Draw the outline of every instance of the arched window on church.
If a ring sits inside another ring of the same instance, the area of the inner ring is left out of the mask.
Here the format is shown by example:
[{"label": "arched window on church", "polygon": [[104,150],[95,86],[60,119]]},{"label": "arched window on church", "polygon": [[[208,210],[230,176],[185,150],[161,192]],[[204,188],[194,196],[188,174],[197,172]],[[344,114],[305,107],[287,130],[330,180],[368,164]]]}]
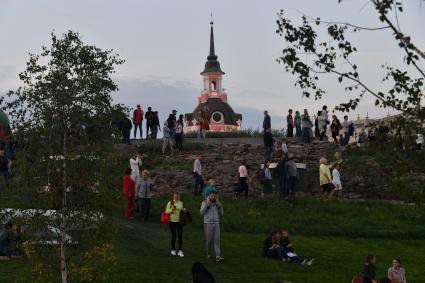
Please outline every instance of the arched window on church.
[{"label": "arched window on church", "polygon": [[217,90],[216,81],[212,81],[211,84],[211,89],[212,91],[216,91]]}]

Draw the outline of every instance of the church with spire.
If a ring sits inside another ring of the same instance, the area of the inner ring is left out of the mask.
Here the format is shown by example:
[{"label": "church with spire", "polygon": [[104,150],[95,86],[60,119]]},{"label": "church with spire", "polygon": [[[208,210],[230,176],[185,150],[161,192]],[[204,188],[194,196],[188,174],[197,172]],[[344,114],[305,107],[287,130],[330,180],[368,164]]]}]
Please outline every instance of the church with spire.
[{"label": "church with spire", "polygon": [[213,23],[211,20],[210,37],[210,48],[205,67],[201,74],[203,77],[203,90],[198,98],[198,105],[192,113],[185,114],[186,123],[185,132],[189,132],[196,131],[200,113],[206,108],[209,118],[209,130],[215,132],[226,132],[239,130],[242,122],[242,115],[234,112],[232,108],[228,103],[227,94],[222,86],[222,77],[225,73],[221,69],[218,59],[215,53],[214,38]]}]

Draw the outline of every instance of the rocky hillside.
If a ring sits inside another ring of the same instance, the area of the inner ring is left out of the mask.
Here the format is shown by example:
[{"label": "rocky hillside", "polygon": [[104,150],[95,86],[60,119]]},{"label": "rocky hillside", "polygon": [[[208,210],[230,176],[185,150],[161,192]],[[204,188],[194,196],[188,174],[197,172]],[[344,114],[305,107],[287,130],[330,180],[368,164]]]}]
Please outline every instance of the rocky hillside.
[{"label": "rocky hillside", "polygon": [[[144,166],[151,171],[154,180],[157,188],[163,193],[168,193],[175,190],[182,192],[189,193],[193,191],[194,181],[192,173],[193,162],[196,154],[201,154],[202,158],[202,167],[204,179],[213,178],[216,180],[217,187],[223,194],[231,195],[234,184],[238,179],[237,171],[242,159],[247,160],[248,171],[252,179],[250,183],[250,196],[256,196],[260,194],[262,186],[257,178],[263,160],[264,148],[262,144],[262,138],[256,139],[239,139],[236,143],[234,139],[228,142],[218,139],[214,141],[210,140],[207,145],[198,144],[189,142],[185,145],[186,149],[182,153],[171,155],[161,155],[160,150],[161,142],[140,142],[137,147],[143,154],[147,155],[144,159]],[[336,149],[334,145],[326,142],[314,142],[310,145],[299,144],[294,140],[289,140],[289,151],[295,153],[297,157],[297,162],[306,164],[306,170],[303,171],[299,181],[302,190],[304,194],[312,194],[320,191],[318,180],[318,161],[320,157],[325,156],[331,151]],[[120,146],[120,151],[128,154],[137,149],[134,147]],[[272,162],[277,162],[280,156],[280,152],[276,149],[273,154]]]}]

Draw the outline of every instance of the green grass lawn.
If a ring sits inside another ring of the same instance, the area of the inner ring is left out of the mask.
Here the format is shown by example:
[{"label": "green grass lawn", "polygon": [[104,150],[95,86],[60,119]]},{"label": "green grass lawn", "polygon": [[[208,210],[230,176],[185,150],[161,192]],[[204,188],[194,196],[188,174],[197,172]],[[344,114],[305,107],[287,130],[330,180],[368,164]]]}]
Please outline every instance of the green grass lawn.
[{"label": "green grass lawn", "polygon": [[[184,244],[185,258],[171,257],[170,252],[170,234],[159,221],[159,216],[167,201],[161,198],[153,200],[152,219],[146,223],[138,219],[130,221],[119,217],[115,248],[117,263],[112,267],[108,282],[191,282],[191,264],[199,259],[214,275],[217,282],[274,282],[278,280],[289,280],[293,282],[350,282],[353,275],[358,274],[365,257],[369,254],[376,254],[378,264],[378,277],[384,277],[393,257],[399,257],[407,271],[408,282],[424,282],[425,272],[424,266],[425,258],[425,212],[422,206],[397,206],[376,202],[345,202],[333,201],[325,202],[312,199],[297,200],[292,202],[280,202],[273,199],[235,200],[223,199],[225,214],[222,219],[222,256],[226,259],[221,263],[205,259],[204,239],[201,219],[198,212],[200,202],[198,198],[183,196],[183,203],[192,212],[194,221],[184,228]],[[263,258],[260,254],[263,241],[269,230],[274,227],[284,227],[293,231],[293,239],[297,253],[302,257],[316,259],[314,266],[310,268]],[[12,282],[30,269],[24,260],[9,262],[0,262],[0,282]]]}]

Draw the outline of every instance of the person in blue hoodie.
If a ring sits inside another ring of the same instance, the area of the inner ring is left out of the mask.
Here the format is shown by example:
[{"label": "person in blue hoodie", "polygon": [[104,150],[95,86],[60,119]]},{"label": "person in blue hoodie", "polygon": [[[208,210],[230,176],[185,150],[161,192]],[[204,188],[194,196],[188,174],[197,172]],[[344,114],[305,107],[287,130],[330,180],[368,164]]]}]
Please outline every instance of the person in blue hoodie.
[{"label": "person in blue hoodie", "polygon": [[215,180],[211,178],[211,179],[208,180],[208,185],[205,190],[204,195],[204,196],[206,200],[212,191],[217,192],[215,185]]}]

